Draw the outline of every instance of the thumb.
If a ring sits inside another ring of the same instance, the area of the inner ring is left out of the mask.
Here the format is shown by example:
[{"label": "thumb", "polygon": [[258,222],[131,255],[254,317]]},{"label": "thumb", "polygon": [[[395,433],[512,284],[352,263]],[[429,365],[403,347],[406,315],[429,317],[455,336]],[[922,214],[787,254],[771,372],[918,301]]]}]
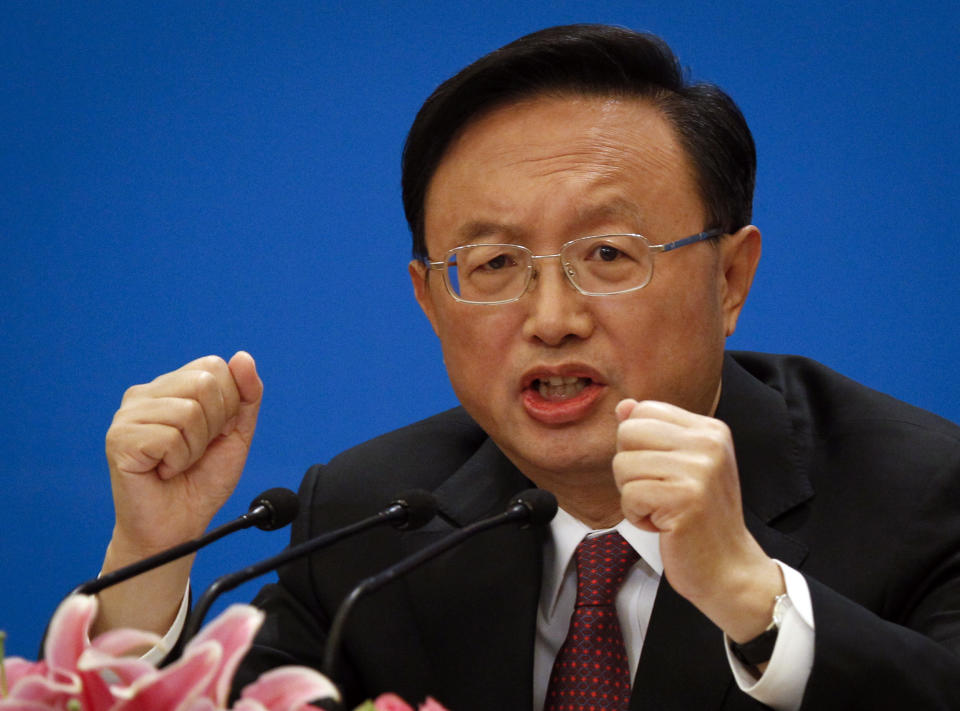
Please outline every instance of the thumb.
[{"label": "thumb", "polygon": [[263,393],[263,384],[257,373],[255,361],[251,355],[244,351],[239,351],[229,360],[228,365],[238,389],[240,397],[240,403],[233,428],[247,439],[252,437],[255,427]]}]

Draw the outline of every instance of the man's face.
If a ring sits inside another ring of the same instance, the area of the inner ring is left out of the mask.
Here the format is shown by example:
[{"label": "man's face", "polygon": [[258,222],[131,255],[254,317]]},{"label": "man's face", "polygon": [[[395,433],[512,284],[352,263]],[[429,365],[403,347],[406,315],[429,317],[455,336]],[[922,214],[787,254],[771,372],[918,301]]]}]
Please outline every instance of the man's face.
[{"label": "man's face", "polygon": [[[667,401],[701,414],[711,414],[717,399],[725,335],[731,333],[750,282],[747,278],[742,296],[730,295],[727,239],[718,248],[705,242],[657,256],[652,281],[642,290],[620,295],[590,296],[580,295],[563,276],[558,260],[537,260],[538,275],[528,292],[516,302],[497,305],[460,304],[446,292],[440,272],[429,273],[416,261],[410,269],[417,297],[439,337],[452,386],[461,403],[523,473],[542,486],[558,477],[609,471],[615,450],[615,404],[626,397]],[[708,228],[689,162],[660,111],[642,100],[593,97],[541,97],[500,108],[474,122],[452,144],[431,181],[425,203],[425,237],[430,260],[439,261],[447,250],[462,244],[488,242],[521,244],[538,254],[555,254],[563,243],[578,237],[611,233],[640,233],[655,245],[689,236]]]}]

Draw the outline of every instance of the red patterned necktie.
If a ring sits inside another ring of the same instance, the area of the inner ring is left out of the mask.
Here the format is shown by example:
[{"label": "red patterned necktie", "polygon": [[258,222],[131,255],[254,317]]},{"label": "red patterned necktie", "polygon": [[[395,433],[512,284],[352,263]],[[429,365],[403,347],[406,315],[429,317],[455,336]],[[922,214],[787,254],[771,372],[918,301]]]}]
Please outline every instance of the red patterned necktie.
[{"label": "red patterned necktie", "polygon": [[576,601],[567,636],[556,657],[549,682],[544,711],[622,711],[628,708],[630,693],[629,664],[614,604],[616,595],[629,569],[639,556],[617,531],[583,539],[575,551],[578,584]]}]

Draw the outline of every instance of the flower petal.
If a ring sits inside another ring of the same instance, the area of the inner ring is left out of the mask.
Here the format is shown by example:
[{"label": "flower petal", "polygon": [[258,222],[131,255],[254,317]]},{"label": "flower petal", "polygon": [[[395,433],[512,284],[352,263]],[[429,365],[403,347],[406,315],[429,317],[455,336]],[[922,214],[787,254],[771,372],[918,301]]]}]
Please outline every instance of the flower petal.
[{"label": "flower petal", "polygon": [[420,705],[418,711],[447,711],[447,709],[433,698],[428,696],[424,702]]},{"label": "flower petal", "polygon": [[223,707],[219,707],[210,699],[204,696],[199,696],[190,700],[184,705],[179,706],[176,711],[223,711]]},{"label": "flower petal", "polygon": [[241,700],[255,700],[271,711],[297,711],[304,708],[309,701],[330,697],[340,700],[340,694],[336,687],[328,678],[311,668],[300,666],[284,666],[269,671],[263,674],[254,682],[244,688],[241,694]]},{"label": "flower petal", "polygon": [[383,693],[373,701],[376,711],[414,711],[402,698],[395,694],[391,693]]},{"label": "flower petal", "polygon": [[169,711],[180,708],[182,703],[186,709],[188,703],[200,696],[213,678],[221,660],[221,647],[212,641],[206,644],[192,646],[181,659],[169,666],[153,674],[140,677],[131,687],[114,689],[114,694],[124,699],[114,707],[111,711]]},{"label": "flower petal", "polygon": [[[241,699],[237,701],[230,711],[271,711],[259,702],[253,699]],[[324,711],[324,709],[308,704],[304,704],[298,707],[299,711]],[[366,711],[365,707],[361,706],[353,710],[355,711]],[[374,711],[371,704],[370,711]]]},{"label": "flower petal", "polygon": [[99,672],[107,670],[116,675],[118,683],[112,686],[129,686],[142,676],[157,672],[152,664],[139,658],[133,657],[117,657],[94,648],[87,648],[77,662],[77,668],[82,672]]},{"label": "flower petal", "polygon": [[231,709],[231,711],[269,711],[265,706],[258,701],[249,698],[247,699],[241,699],[237,700]]},{"label": "flower petal", "polygon": [[236,604],[231,606],[201,630],[195,638],[189,642],[185,650],[186,655],[194,645],[200,645],[213,641],[218,642],[222,649],[220,665],[204,693],[218,705],[222,707],[226,705],[233,677],[237,667],[251,645],[252,641],[264,618],[264,613],[253,606]]},{"label": "flower petal", "polygon": [[161,636],[145,631],[125,628],[108,631],[98,636],[92,641],[91,646],[96,649],[107,654],[117,656],[130,653],[143,648],[150,648],[156,646],[161,640]]},{"label": "flower petal", "polygon": [[31,675],[45,676],[47,667],[45,662],[33,662],[20,657],[10,657],[3,662],[5,669],[7,681],[7,688],[13,687],[21,678]]},{"label": "flower petal", "polygon": [[105,711],[114,705],[115,699],[106,680],[96,672],[80,672],[82,684],[82,690],[80,696],[82,700],[81,709],[92,711]]},{"label": "flower petal", "polygon": [[21,677],[16,684],[9,686],[8,698],[45,703],[53,703],[56,699],[80,694],[82,687],[80,679],[77,675],[69,674],[60,674],[56,675],[29,675]]},{"label": "flower petal", "polygon": [[47,636],[44,643],[44,659],[52,670],[73,670],[80,655],[89,644],[88,635],[90,626],[97,612],[98,604],[96,597],[84,595],[71,595],[59,605],[52,618]]},{"label": "flower petal", "polygon": [[0,700],[0,710],[5,711],[58,711],[57,707],[50,705],[36,702],[17,699],[6,698]]}]

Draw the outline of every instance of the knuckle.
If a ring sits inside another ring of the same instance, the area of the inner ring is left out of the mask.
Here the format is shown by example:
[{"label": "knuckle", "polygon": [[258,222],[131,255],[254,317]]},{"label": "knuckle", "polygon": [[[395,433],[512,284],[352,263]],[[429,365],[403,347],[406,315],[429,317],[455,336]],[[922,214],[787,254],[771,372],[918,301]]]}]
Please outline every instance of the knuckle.
[{"label": "knuckle", "polygon": [[623,452],[619,452],[614,455],[612,462],[612,468],[615,479],[619,480],[626,476],[629,470],[629,460],[628,453]]},{"label": "knuckle", "polygon": [[623,502],[635,506],[639,505],[642,498],[643,487],[642,482],[634,480],[630,480],[623,483],[621,490],[621,497]]},{"label": "knuckle", "polygon": [[122,453],[136,447],[136,425],[129,424],[124,422],[116,422],[109,427],[105,436],[105,443],[108,455]]},{"label": "knuckle", "polygon": [[227,363],[222,357],[215,355],[209,355],[201,358],[196,361],[196,365],[207,371],[221,371],[227,369]]},{"label": "knuckle", "polygon": [[707,451],[700,451],[691,454],[689,460],[692,466],[692,472],[696,472],[695,476],[690,477],[690,481],[698,481],[703,477],[708,476],[710,472],[714,470],[717,461],[713,452]]},{"label": "knuckle", "polygon": [[141,384],[137,384],[127,388],[124,392],[121,401],[123,404],[130,400],[139,398],[143,393],[145,386]]},{"label": "knuckle", "polygon": [[115,423],[110,426],[107,431],[105,437],[105,446],[108,454],[119,449],[121,445],[121,425]]},{"label": "knuckle", "polygon": [[688,480],[687,479],[686,490],[688,500],[694,502],[699,502],[704,500],[708,493],[709,488],[704,480],[699,478],[692,478]]},{"label": "knuckle", "polygon": [[722,435],[716,434],[707,435],[706,442],[707,447],[711,454],[717,455],[722,454],[726,448],[726,443]]},{"label": "knuckle", "polygon": [[640,400],[635,406],[633,412],[633,416],[649,416],[657,411],[658,402],[651,400]]},{"label": "knuckle", "polygon": [[724,455],[728,448],[728,433],[722,429],[712,427],[708,427],[702,431],[700,439],[704,451],[712,457],[720,457]]},{"label": "knuckle", "polygon": [[112,465],[121,471],[126,471],[130,469],[134,463],[133,456],[132,458],[128,452],[116,452],[109,456],[108,459]]},{"label": "knuckle", "polygon": [[638,451],[622,451],[614,455],[612,465],[615,476],[624,477],[636,476],[641,469],[643,462],[643,453]]},{"label": "knuckle", "polygon": [[165,452],[175,452],[179,449],[183,442],[183,438],[181,430],[176,427],[163,427],[156,430],[155,435],[157,441]]},{"label": "knuckle", "polygon": [[192,399],[185,399],[180,401],[182,410],[181,417],[186,432],[205,432],[207,427],[206,418],[206,414],[203,406],[198,400]]},{"label": "knuckle", "polygon": [[644,425],[642,421],[637,419],[627,419],[618,424],[617,435],[618,444],[625,447],[630,445],[640,439],[644,429]]},{"label": "knuckle", "polygon": [[705,420],[706,424],[706,430],[710,432],[720,440],[725,441],[732,436],[728,425],[723,421],[713,418],[708,418]]},{"label": "knuckle", "polygon": [[214,396],[219,392],[219,386],[216,376],[212,373],[206,370],[196,370],[192,375],[192,381],[195,394],[198,398]]}]

